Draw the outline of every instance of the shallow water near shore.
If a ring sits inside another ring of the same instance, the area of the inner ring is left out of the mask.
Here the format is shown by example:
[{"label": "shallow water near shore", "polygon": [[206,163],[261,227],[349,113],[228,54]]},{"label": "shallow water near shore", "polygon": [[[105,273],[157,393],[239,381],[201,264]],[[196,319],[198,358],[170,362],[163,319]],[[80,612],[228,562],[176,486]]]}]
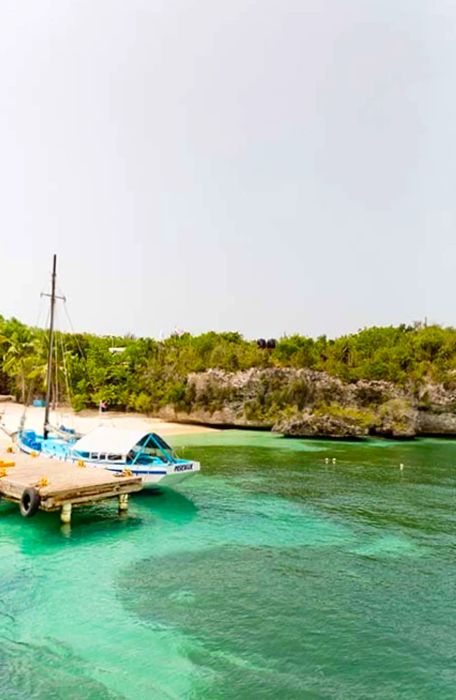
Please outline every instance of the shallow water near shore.
[{"label": "shallow water near shore", "polygon": [[292,440],[250,431],[226,431],[170,439],[183,455],[201,460],[204,470],[174,491],[144,492],[131,499],[129,515],[119,519],[114,503],[75,511],[71,530],[61,529],[56,514],[39,513],[33,520],[22,520],[15,505],[0,504],[0,698],[66,698],[78,700],[188,698],[304,698],[453,699],[456,695],[456,491],[456,442],[439,441],[345,443]]}]

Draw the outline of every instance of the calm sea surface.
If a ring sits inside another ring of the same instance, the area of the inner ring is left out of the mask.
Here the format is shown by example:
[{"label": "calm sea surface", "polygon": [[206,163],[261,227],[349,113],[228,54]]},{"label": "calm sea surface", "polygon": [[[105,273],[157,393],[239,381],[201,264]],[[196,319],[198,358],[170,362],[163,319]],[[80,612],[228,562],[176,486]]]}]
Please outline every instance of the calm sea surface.
[{"label": "calm sea surface", "polygon": [[22,520],[15,505],[0,505],[0,699],[74,700],[199,698],[216,699],[296,698],[455,700],[456,690],[456,442],[429,440],[410,442],[330,443],[289,440],[263,433],[228,431],[221,433],[175,439],[185,455],[201,460],[204,472],[183,484],[179,493],[165,489],[160,495],[145,492],[133,498],[128,518],[118,519],[114,503],[75,512],[72,531],[61,531],[56,515],[39,513],[32,521]]}]

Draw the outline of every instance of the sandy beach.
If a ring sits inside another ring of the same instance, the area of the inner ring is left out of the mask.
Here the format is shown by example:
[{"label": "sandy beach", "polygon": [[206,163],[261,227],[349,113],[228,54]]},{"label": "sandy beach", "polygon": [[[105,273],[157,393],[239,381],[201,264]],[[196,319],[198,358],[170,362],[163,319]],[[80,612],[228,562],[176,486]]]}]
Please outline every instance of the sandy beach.
[{"label": "sandy beach", "polygon": [[[149,431],[154,431],[164,436],[169,436],[211,432],[216,430],[203,426],[167,422],[160,419],[146,416],[142,414],[109,411],[101,415],[97,410],[86,410],[76,414],[68,408],[51,411],[50,422],[57,427],[63,424],[68,427],[73,428],[80,433],[85,434],[100,426]],[[8,432],[17,431],[24,413],[24,406],[18,403],[10,402],[0,403],[0,425],[4,426]],[[25,427],[41,432],[43,427],[44,409],[31,406],[25,411]],[[8,437],[5,432],[0,431],[0,441],[7,441]]]}]

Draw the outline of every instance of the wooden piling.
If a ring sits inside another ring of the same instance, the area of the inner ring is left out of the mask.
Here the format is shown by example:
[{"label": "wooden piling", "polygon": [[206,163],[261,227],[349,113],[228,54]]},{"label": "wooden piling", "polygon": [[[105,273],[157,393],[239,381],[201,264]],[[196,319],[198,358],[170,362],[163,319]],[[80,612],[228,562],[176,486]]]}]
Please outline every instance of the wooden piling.
[{"label": "wooden piling", "polygon": [[118,496],[118,508],[119,512],[124,512],[128,511],[128,495],[127,493],[123,493]]},{"label": "wooden piling", "polygon": [[70,503],[66,503],[62,506],[61,513],[61,522],[64,524],[71,524],[72,504]]}]

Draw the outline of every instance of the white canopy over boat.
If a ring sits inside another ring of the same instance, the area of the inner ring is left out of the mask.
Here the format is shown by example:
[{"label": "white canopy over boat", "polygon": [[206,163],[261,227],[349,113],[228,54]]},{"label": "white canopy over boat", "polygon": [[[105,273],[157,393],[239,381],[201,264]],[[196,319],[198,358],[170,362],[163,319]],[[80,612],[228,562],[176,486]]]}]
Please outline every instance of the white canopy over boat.
[{"label": "white canopy over boat", "polygon": [[79,440],[73,446],[73,451],[80,452],[97,453],[116,453],[122,455],[127,455],[138,443],[141,440],[151,433],[140,430],[133,430],[105,427],[99,427],[90,432]]},{"label": "white canopy over boat", "polygon": [[21,449],[26,452],[39,452],[71,462],[82,461],[88,467],[106,469],[120,474],[127,468],[135,475],[139,475],[145,484],[175,484],[200,470],[199,462],[187,459],[180,459],[175,456],[171,447],[156,433],[143,430],[133,430],[105,427],[99,427],[71,444],[59,438],[49,438],[45,440],[31,431],[31,436],[26,432],[19,435]]}]

